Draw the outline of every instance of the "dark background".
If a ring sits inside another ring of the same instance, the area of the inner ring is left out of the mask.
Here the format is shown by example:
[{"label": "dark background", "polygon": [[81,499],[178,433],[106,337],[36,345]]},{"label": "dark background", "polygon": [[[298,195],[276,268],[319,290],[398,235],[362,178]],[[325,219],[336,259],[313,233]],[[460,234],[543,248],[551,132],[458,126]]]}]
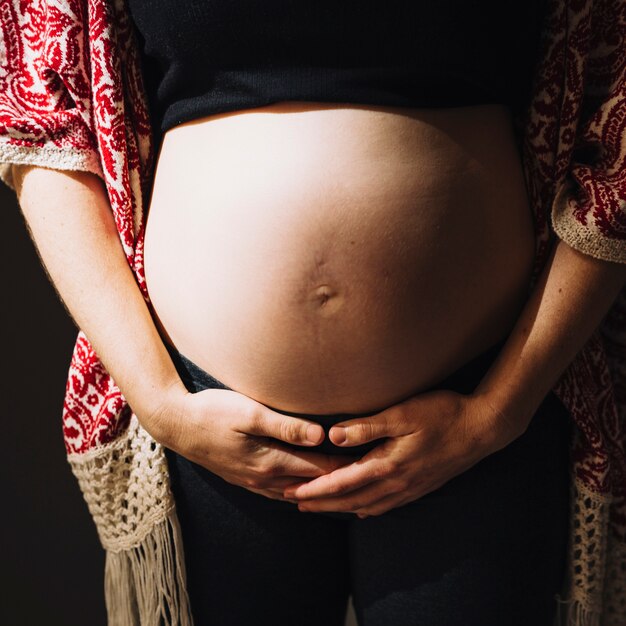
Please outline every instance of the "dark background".
[{"label": "dark background", "polygon": [[11,626],[103,626],[107,623],[104,599],[104,554],[86,504],[66,459],[61,420],[65,385],[77,330],[48,280],[29,235],[14,192],[0,182],[0,211],[1,255],[3,292],[0,298],[0,318],[2,357],[0,361],[1,433],[2,468],[0,486],[2,500],[0,520],[0,625]]}]

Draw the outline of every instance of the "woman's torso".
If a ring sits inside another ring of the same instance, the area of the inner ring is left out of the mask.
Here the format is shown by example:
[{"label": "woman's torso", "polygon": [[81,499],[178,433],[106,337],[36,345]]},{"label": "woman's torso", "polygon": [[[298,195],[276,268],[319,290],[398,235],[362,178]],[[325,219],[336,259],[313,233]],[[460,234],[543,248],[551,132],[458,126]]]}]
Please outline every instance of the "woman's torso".
[{"label": "woman's torso", "polygon": [[509,333],[526,299],[534,252],[533,223],[508,109],[503,104],[434,109],[295,101],[209,116],[176,126],[165,133],[159,154],[145,237],[145,271],[154,317],[165,339],[218,380],[258,401],[282,410],[309,413],[363,412],[386,407],[437,382]]}]

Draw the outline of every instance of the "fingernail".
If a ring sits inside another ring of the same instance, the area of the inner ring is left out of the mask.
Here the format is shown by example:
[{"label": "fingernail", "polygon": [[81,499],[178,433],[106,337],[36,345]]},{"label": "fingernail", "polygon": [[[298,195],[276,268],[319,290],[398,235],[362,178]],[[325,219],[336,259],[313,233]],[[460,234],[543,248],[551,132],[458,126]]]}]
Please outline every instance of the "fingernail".
[{"label": "fingernail", "polygon": [[320,426],[314,425],[312,424],[307,427],[306,434],[306,438],[308,442],[315,443],[319,443],[323,439],[324,433]]},{"label": "fingernail", "polygon": [[346,431],[344,427],[337,426],[333,428],[333,441],[338,444],[343,444],[346,440]]}]

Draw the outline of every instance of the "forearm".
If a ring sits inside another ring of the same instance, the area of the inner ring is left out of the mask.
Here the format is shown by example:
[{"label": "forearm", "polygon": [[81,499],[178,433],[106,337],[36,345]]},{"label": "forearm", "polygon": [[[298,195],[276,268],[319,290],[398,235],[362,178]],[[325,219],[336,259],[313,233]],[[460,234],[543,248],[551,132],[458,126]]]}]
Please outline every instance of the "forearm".
[{"label": "forearm", "polygon": [[483,396],[518,435],[523,432],[538,407],[608,312],[626,281],[626,265],[599,260],[578,252],[559,239],[537,284],[497,359],[474,393]]},{"label": "forearm", "polygon": [[94,349],[144,426],[150,430],[157,425],[143,423],[158,412],[160,403],[168,392],[184,387],[165,348],[124,254],[103,182],[93,174],[81,172],[67,172],[28,166],[15,170],[19,203],[41,260],[58,294],[77,325],[87,336]]}]

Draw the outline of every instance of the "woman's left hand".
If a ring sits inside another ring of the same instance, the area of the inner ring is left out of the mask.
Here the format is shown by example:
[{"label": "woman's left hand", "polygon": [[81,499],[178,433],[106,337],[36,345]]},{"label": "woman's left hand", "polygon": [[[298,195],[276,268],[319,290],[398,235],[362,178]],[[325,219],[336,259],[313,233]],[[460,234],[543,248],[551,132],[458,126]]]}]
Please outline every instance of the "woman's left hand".
[{"label": "woman's left hand", "polygon": [[[350,445],[357,445],[381,438],[388,438],[357,461],[319,477],[286,487],[284,497],[298,499],[301,511],[355,512],[360,518],[380,514],[413,501],[435,490],[488,455],[504,447],[523,433],[529,421],[520,416],[505,416],[500,413],[486,395],[465,395],[449,390],[437,390],[415,395],[372,416],[352,419],[333,426],[329,432],[331,441],[345,448],[348,455]],[[341,443],[341,426],[345,431],[345,441]]]}]

